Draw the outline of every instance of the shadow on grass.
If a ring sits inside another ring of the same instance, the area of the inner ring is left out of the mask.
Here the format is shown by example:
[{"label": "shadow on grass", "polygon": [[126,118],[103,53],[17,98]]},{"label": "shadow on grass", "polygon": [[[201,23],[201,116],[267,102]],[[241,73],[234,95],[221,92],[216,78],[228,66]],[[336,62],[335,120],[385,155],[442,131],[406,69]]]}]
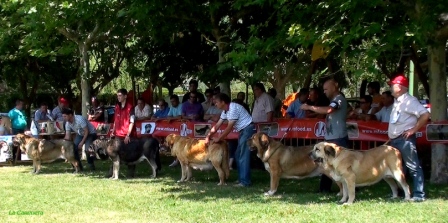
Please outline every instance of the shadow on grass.
[{"label": "shadow on grass", "polygon": [[[337,187],[333,185],[333,193],[329,194],[321,194],[315,193],[319,185],[319,177],[301,180],[293,180],[281,179],[276,195],[268,197],[263,195],[269,188],[269,172],[261,170],[252,170],[252,178],[253,186],[246,188],[233,187],[233,185],[237,178],[237,170],[232,170],[225,186],[217,186],[219,179],[215,170],[201,172],[193,170],[193,177],[190,182],[176,183],[181,176],[181,171],[179,166],[172,168],[167,165],[172,162],[172,157],[162,157],[162,170],[155,179],[151,179],[152,170],[148,163],[143,162],[137,165],[135,178],[126,178],[127,170],[126,165],[121,165],[120,172],[119,181],[125,184],[139,184],[159,187],[161,192],[167,195],[159,199],[174,197],[178,199],[205,202],[214,202],[220,199],[232,199],[232,203],[268,203],[277,201],[303,205],[310,204],[336,204],[340,197],[336,196]],[[383,181],[375,185],[361,188],[356,194],[356,202],[369,201],[393,203],[398,202],[402,202],[402,199],[388,199],[391,194],[389,186]],[[51,163],[43,164],[40,176],[50,175],[69,174],[73,175],[71,165],[62,161]],[[92,179],[107,180],[114,181],[105,177],[111,164],[109,160],[103,161],[99,160],[95,162],[97,171],[87,171],[74,175],[77,177],[84,177]],[[448,187],[445,185],[436,185],[426,184],[427,197],[430,199],[448,199]],[[28,165],[20,165],[27,168],[22,172],[25,174],[30,174],[32,166]],[[87,166],[87,164],[84,160],[82,165]],[[411,189],[413,184],[409,182]]]}]

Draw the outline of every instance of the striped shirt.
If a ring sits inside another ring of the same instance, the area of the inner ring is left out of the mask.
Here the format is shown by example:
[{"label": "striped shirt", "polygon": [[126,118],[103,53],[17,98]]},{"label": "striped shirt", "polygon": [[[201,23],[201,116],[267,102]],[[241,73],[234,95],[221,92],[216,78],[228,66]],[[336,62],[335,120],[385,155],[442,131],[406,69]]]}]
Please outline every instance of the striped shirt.
[{"label": "striped shirt", "polygon": [[237,131],[240,131],[252,123],[252,118],[251,116],[244,107],[237,103],[231,102],[229,105],[229,110],[227,111],[224,110],[221,114],[220,119],[229,121],[232,120],[236,121],[234,125],[234,129]]},{"label": "striped shirt", "polygon": [[70,132],[71,130],[82,136],[84,135],[84,129],[87,125],[89,133],[90,134],[96,133],[96,131],[94,127],[87,119],[80,115],[74,115],[74,119],[73,123],[70,123],[68,120],[66,123],[66,127],[65,125],[66,132]]}]

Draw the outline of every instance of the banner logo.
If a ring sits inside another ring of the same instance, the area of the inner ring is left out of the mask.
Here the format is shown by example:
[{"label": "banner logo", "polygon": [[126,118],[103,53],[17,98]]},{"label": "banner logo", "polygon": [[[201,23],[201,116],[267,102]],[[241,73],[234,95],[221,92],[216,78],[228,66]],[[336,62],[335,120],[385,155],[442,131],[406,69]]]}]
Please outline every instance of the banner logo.
[{"label": "banner logo", "polygon": [[326,133],[326,124],[324,122],[320,121],[319,121],[315,124],[314,129],[314,133],[316,137],[324,137]]}]

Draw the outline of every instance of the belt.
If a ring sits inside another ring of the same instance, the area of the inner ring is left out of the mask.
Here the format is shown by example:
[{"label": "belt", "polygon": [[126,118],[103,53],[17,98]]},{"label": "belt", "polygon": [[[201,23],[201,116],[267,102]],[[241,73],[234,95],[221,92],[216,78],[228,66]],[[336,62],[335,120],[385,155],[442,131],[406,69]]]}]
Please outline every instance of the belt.
[{"label": "belt", "polygon": [[251,126],[255,124],[255,123],[252,122],[246,126],[239,131],[240,132],[241,132],[246,128]]}]

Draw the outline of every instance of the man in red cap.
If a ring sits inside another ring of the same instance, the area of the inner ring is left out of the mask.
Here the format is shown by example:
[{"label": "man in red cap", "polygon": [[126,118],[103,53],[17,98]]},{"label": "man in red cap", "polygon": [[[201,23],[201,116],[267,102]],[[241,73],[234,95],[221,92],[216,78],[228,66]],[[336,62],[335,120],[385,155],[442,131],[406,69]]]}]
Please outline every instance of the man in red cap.
[{"label": "man in red cap", "polygon": [[395,101],[390,116],[388,132],[388,135],[390,139],[390,145],[398,149],[401,153],[404,166],[403,167],[404,171],[409,170],[409,173],[413,180],[413,196],[412,201],[421,202],[425,200],[424,185],[424,178],[423,173],[417,153],[416,144],[416,132],[422,127],[426,125],[430,117],[429,112],[420,103],[417,98],[411,96],[408,92],[409,83],[407,79],[404,75],[400,74],[393,78],[389,83],[391,87],[391,91],[396,100]]},{"label": "man in red cap", "polygon": [[[57,121],[64,121],[64,119],[62,115],[62,110],[68,108],[69,106],[67,99],[63,98],[65,97],[60,97],[58,100],[58,106],[55,108],[53,110],[51,115],[54,120]],[[65,122],[64,125],[65,127]]]}]

